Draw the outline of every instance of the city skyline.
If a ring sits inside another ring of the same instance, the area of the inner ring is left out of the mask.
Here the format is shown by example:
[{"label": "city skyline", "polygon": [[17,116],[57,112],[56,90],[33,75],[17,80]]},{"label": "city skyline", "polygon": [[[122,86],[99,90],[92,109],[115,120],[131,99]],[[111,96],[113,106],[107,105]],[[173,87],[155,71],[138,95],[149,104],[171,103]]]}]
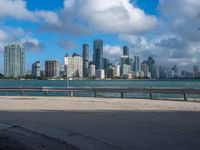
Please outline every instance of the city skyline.
[{"label": "city skyline", "polygon": [[196,79],[200,78],[200,73],[198,64],[193,66],[192,73],[187,70],[181,70],[175,64],[172,66],[162,65],[153,58],[149,56],[147,60],[142,60],[140,55],[136,54],[133,59],[129,54],[129,46],[123,46],[122,49],[123,53],[120,58],[120,62],[112,62],[108,59],[103,57],[103,40],[99,39],[95,39],[93,42],[93,58],[89,60],[89,45],[85,43],[82,46],[82,56],[76,53],[70,54],[65,54],[63,58],[64,58],[64,64],[60,63],[60,60],[57,59],[45,60],[45,68],[41,68],[41,64],[39,60],[33,63],[32,66],[31,71],[25,72],[25,60],[26,54],[24,47],[14,44],[5,46],[4,55],[4,73],[5,77],[9,79],[16,78],[39,79],[62,79],[66,78],[85,79],[122,79],[136,79],[140,78],[151,79],[157,79],[196,78]]},{"label": "city skyline", "polygon": [[[104,43],[104,56],[114,62],[119,62],[123,52],[122,47],[126,44],[129,48],[129,55],[132,57],[138,54],[142,60],[147,60],[149,56],[153,56],[157,62],[171,66],[175,64],[180,68],[186,69],[192,71],[192,66],[200,64],[199,59],[200,55],[199,51],[200,45],[199,21],[200,7],[198,0],[155,0],[151,1],[147,0],[110,0],[109,2],[105,0],[56,0],[50,4],[45,0],[0,0],[1,9],[0,14],[1,23],[0,36],[0,65],[1,66],[0,72],[4,73],[3,62],[3,55],[4,47],[10,43],[18,43],[25,47],[26,51],[26,71],[30,70],[32,63],[38,60],[41,62],[41,68],[44,68],[44,61],[50,59],[56,59],[61,60],[60,64],[64,64],[63,55],[75,52],[82,55],[82,43],[88,43],[90,50],[90,61],[92,58],[93,39],[102,39]],[[178,13],[170,13],[175,11]],[[97,7],[91,7],[95,5]]]}]

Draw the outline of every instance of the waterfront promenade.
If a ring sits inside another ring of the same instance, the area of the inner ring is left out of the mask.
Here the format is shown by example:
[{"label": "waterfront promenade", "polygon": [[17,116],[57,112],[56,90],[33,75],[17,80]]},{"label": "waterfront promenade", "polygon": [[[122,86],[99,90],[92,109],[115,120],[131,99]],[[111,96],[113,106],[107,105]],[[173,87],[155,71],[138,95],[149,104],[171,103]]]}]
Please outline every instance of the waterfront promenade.
[{"label": "waterfront promenade", "polygon": [[29,149],[58,149],[81,150],[189,150],[200,150],[200,103],[183,101],[142,100],[134,99],[115,99],[97,98],[63,97],[0,97],[0,142],[3,142],[5,146],[10,142],[20,149],[20,146]]}]

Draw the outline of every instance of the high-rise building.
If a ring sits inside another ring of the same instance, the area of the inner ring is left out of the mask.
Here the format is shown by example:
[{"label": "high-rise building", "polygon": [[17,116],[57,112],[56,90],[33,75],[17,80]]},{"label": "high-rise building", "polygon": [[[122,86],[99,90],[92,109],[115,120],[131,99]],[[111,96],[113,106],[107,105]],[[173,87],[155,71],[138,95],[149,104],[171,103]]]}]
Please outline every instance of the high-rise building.
[{"label": "high-rise building", "polygon": [[103,58],[103,68],[105,71],[106,76],[107,74],[107,70],[109,69],[110,61],[109,59],[105,58]]},{"label": "high-rise building", "polygon": [[96,67],[96,70],[103,69],[103,40],[97,39],[99,40],[94,40],[93,45],[93,63]]},{"label": "high-rise building", "polygon": [[15,44],[11,44],[13,45],[8,45],[5,47],[4,54],[4,73],[5,77],[15,77],[15,78],[19,76],[24,76],[25,74],[25,50],[22,46]]},{"label": "high-rise building", "polygon": [[129,50],[128,46],[123,46],[123,55],[125,56],[129,56]]},{"label": "high-rise building", "polygon": [[121,56],[121,60],[120,65],[121,66],[120,71],[121,75],[124,75],[124,70],[123,72],[124,68],[122,68],[126,65],[129,65],[130,66],[129,60],[129,56],[123,56],[125,55]]},{"label": "high-rise building", "polygon": [[128,46],[123,46],[123,55],[125,56],[129,56],[129,50]]},{"label": "high-rise building", "polygon": [[95,77],[95,73],[96,69],[95,70],[95,65],[91,64],[90,63],[89,70],[89,76],[90,78],[94,78]]},{"label": "high-rise building", "polygon": [[41,76],[40,73],[40,61],[36,61],[36,62],[32,64],[32,75],[35,77],[40,77]]},{"label": "high-rise building", "polygon": [[140,57],[141,56],[137,55],[135,56],[134,57],[134,71],[136,72],[140,72],[141,70],[141,62]]},{"label": "high-rise building", "polygon": [[193,67],[193,71],[194,73],[198,73],[199,71],[199,66],[198,65],[194,65]]},{"label": "high-rise building", "polygon": [[83,50],[82,54],[83,60],[83,77],[87,78],[89,75],[89,45],[87,44],[83,44]]},{"label": "high-rise building", "polygon": [[169,79],[173,78],[173,75],[172,68],[165,66],[160,66],[159,69],[159,78],[164,79]]},{"label": "high-rise building", "polygon": [[107,78],[111,78],[111,79],[115,78],[119,78],[120,76],[120,65],[116,65],[118,64],[114,65],[110,65],[109,69],[107,71],[107,75],[106,73],[107,77]]},{"label": "high-rise building", "polygon": [[72,55],[70,55],[66,54],[64,58],[64,61],[66,73],[68,78],[70,77],[71,78],[82,78],[83,76],[83,58],[79,55],[75,53]]},{"label": "high-rise building", "polygon": [[172,78],[177,78],[178,76],[178,68],[175,64],[172,68]]},{"label": "high-rise building", "polygon": [[126,64],[123,64],[122,68],[121,72],[122,70],[121,75],[123,76],[130,72],[131,70],[131,66]]},{"label": "high-rise building", "polygon": [[151,78],[151,75],[149,71],[149,67],[147,63],[143,62],[141,65],[141,70],[144,74],[144,77],[149,78]]},{"label": "high-rise building", "polygon": [[113,79],[114,77],[115,79],[114,72],[115,68],[112,67],[107,70],[107,75],[106,73],[107,78]]},{"label": "high-rise building", "polygon": [[157,68],[155,64],[155,61],[153,57],[149,57],[148,59],[149,71],[151,74],[151,78],[155,79],[156,77],[157,79]]},{"label": "high-rise building", "polygon": [[167,74],[166,67],[162,66],[160,66],[159,69],[159,78],[162,79],[166,79],[167,78]]},{"label": "high-rise building", "polygon": [[194,65],[193,68],[193,74],[194,78],[200,78],[199,66],[198,65]]},{"label": "high-rise building", "polygon": [[185,78],[189,78],[189,79],[193,78],[193,73],[183,70],[181,73],[182,77]]},{"label": "high-rise building", "polygon": [[102,69],[96,70],[96,71],[95,75],[96,73],[96,78],[99,79],[105,79],[105,71]]},{"label": "high-rise building", "polygon": [[60,69],[60,65],[58,60],[48,60],[46,61],[45,62],[45,76],[51,78],[58,78],[59,76]]},{"label": "high-rise building", "polygon": [[114,65],[114,77],[120,77],[120,65]]}]

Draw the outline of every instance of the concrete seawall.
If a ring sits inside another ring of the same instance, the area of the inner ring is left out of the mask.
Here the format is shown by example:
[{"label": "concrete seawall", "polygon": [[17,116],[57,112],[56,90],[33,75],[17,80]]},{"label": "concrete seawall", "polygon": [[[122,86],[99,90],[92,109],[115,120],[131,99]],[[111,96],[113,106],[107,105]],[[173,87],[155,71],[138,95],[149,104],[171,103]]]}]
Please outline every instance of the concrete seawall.
[{"label": "concrete seawall", "polygon": [[[186,150],[190,149],[195,150],[200,150],[200,103],[175,101],[144,100],[120,99],[90,98],[62,97],[0,97],[0,138],[3,131],[7,130],[8,136],[19,132],[22,133],[24,132],[26,136],[25,140],[30,141],[37,137],[42,139],[41,141],[44,149],[48,147],[48,142],[54,141],[54,146],[59,145],[61,149],[66,149],[66,145],[69,149],[106,150],[116,150],[120,149],[129,150],[161,150]],[[32,149],[38,149],[37,145],[33,145]],[[24,142],[25,145],[31,142]],[[17,142],[21,143],[20,138]],[[65,144],[59,144],[60,142]]]}]

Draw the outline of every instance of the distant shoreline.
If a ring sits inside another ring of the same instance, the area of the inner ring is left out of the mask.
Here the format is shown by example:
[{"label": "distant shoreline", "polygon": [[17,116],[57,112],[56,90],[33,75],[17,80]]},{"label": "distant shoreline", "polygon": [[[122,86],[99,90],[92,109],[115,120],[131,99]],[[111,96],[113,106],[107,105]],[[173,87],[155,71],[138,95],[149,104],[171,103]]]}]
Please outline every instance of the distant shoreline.
[{"label": "distant shoreline", "polygon": [[[77,79],[67,80],[70,81],[200,81],[200,79],[183,79],[179,78],[181,79],[101,79],[103,80],[97,79]],[[65,81],[68,79],[40,79],[42,80],[38,79],[0,79],[0,81],[6,80],[15,81],[63,81],[61,80]]]}]

